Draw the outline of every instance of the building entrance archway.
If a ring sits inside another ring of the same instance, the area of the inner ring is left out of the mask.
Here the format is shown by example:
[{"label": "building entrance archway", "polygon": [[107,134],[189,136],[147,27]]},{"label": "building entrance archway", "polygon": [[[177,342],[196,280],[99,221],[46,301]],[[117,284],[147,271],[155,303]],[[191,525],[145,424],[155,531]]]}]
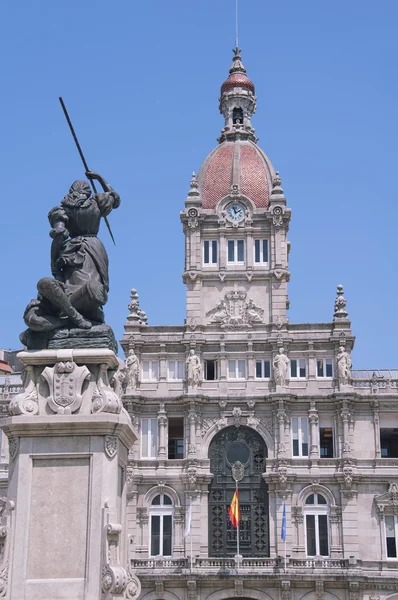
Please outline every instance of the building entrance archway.
[{"label": "building entrance archway", "polygon": [[238,427],[232,426],[222,430],[213,439],[209,448],[210,469],[213,475],[213,479],[209,491],[209,556],[220,557],[234,556],[237,551],[237,530],[230,522],[228,511],[235,489],[235,482],[232,475],[232,465],[239,460],[244,466],[244,477],[239,483],[239,500],[241,517],[239,526],[240,532],[239,543],[241,556],[269,556],[269,520],[268,487],[261,476],[266,467],[267,447],[261,436],[254,430],[248,427]]}]

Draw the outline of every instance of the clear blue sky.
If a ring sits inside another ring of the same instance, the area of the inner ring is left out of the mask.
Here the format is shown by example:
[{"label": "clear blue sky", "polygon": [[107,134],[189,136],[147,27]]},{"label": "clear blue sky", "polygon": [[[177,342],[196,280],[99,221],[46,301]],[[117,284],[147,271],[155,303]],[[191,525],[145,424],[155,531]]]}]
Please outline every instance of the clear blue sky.
[{"label": "clear blue sky", "polygon": [[[111,288],[105,316],[120,340],[132,286],[137,288],[151,324],[182,324],[185,314],[185,292],[181,278],[184,256],[184,240],[179,218],[189,186],[191,171],[197,170],[215,143],[223,122],[218,112],[219,87],[228,74],[234,42],[235,0],[95,0],[42,1],[18,0],[0,3],[1,109],[0,161],[2,186],[1,221],[0,347],[19,348],[18,333],[25,328],[21,317],[26,303],[35,296],[37,279],[49,273],[48,209],[59,203],[73,181],[85,176],[56,98],[63,95],[91,169],[101,172],[122,196],[122,206],[109,217],[118,244],[113,247],[103,226],[101,236],[109,251]],[[240,0],[240,41],[245,65],[256,86],[258,105],[254,123],[261,145],[281,175],[291,212],[290,322],[331,321],[337,283],[343,283],[355,336],[354,368],[398,367],[396,302],[398,283],[396,272],[398,95],[397,72],[397,0]]]}]

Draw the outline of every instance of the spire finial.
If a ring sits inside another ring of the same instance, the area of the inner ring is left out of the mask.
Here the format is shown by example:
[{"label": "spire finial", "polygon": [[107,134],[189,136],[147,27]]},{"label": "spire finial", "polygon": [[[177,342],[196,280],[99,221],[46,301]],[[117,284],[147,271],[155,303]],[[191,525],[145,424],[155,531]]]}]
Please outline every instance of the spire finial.
[{"label": "spire finial", "polygon": [[337,287],[336,298],[334,306],[334,314],[333,319],[334,321],[343,319],[346,320],[348,319],[348,313],[346,307],[347,302],[343,294],[344,294],[343,285],[339,284]]},{"label": "spire finial", "polygon": [[236,0],[236,27],[235,44],[235,45],[237,49],[239,45],[238,40],[238,0]]}]

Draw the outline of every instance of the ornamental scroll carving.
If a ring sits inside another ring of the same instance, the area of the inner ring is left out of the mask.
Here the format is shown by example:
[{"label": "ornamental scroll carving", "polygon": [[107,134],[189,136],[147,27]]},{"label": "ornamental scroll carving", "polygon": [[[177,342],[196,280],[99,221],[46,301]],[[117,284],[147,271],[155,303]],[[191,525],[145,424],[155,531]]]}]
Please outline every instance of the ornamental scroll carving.
[{"label": "ornamental scroll carving", "polygon": [[206,315],[209,319],[210,323],[220,323],[222,328],[240,329],[249,326],[255,323],[262,323],[264,320],[264,310],[256,305],[251,298],[247,298],[247,294],[246,290],[238,288],[236,283],[234,289],[226,293],[223,299],[219,301],[215,307],[207,312]]},{"label": "ornamental scroll carving", "polygon": [[37,415],[39,410],[37,389],[36,388],[36,384],[34,368],[32,365],[28,365],[25,369],[23,387],[24,385],[24,391],[16,395],[11,401],[8,409],[10,415]]},{"label": "ornamental scroll carving", "polygon": [[103,536],[103,555],[101,577],[101,583],[102,591],[105,597],[109,597],[120,596],[131,600],[135,600],[139,595],[141,591],[141,585],[139,579],[135,574],[128,572],[121,564],[120,548],[121,544],[122,524],[111,522],[109,509],[105,508],[103,514],[104,521]]},{"label": "ornamental scroll carving", "polygon": [[91,412],[94,413],[108,413],[119,414],[122,408],[122,404],[120,399],[110,385],[108,377],[108,368],[106,363],[99,365],[99,371],[96,388],[93,394]]}]

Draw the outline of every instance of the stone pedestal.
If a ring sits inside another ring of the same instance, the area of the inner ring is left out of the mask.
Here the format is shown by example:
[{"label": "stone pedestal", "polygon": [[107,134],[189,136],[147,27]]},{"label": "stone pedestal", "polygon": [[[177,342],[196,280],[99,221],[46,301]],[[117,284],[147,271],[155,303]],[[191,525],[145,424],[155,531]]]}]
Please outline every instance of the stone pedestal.
[{"label": "stone pedestal", "polygon": [[9,558],[7,577],[7,597],[12,600],[56,600],[60,599],[91,600],[138,597],[140,581],[128,572],[126,534],[124,530],[127,460],[129,450],[136,438],[130,419],[119,398],[109,384],[109,380],[119,365],[113,351],[105,349],[47,350],[22,352],[18,355],[26,369],[24,392],[13,398],[10,407],[11,416],[4,421],[3,429],[9,438],[10,460],[8,503],[10,526],[7,533],[7,554]]}]

